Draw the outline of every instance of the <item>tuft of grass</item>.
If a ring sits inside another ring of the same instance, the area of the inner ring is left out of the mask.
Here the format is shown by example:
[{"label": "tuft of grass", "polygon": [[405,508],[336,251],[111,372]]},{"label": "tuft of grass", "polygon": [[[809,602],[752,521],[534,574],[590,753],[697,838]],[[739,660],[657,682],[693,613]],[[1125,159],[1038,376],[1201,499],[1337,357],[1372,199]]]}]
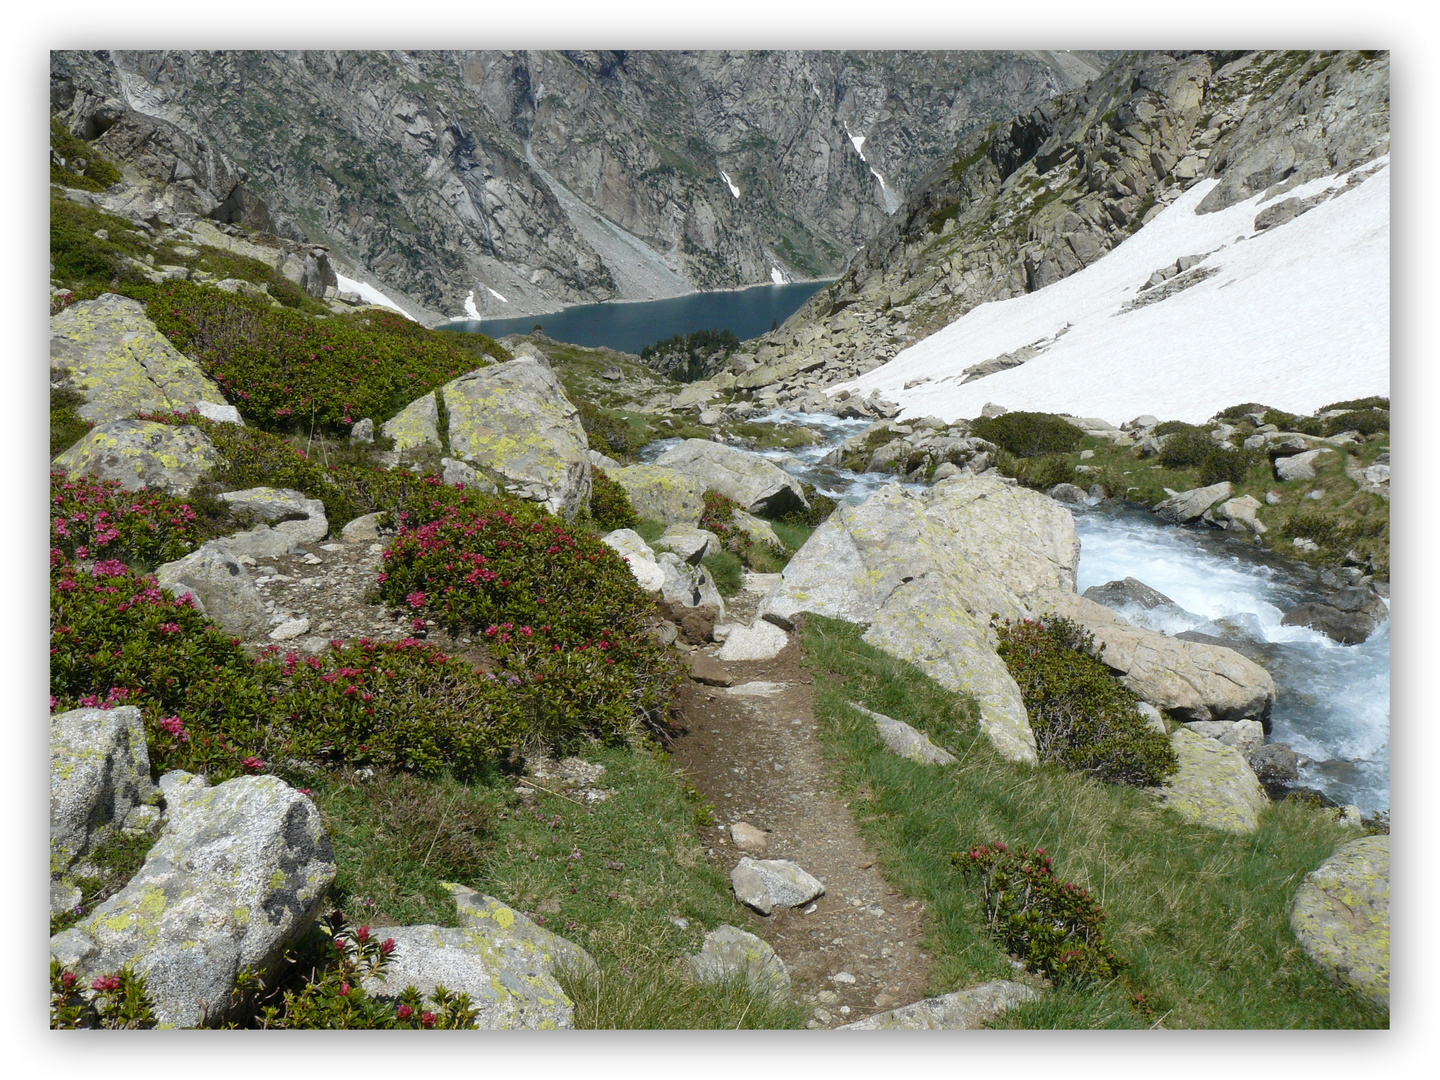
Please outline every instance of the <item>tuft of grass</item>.
[{"label": "tuft of grass", "polygon": [[[1046,991],[1037,1001],[1004,1014],[997,1027],[1149,1027],[1161,1019],[1166,1027],[1261,1028],[1352,1028],[1388,1026],[1388,1016],[1332,984],[1304,955],[1289,928],[1288,915],[1296,886],[1343,841],[1354,837],[1319,810],[1287,801],[1266,808],[1258,832],[1243,838],[1187,824],[1140,789],[1100,782],[1055,766],[1032,768],[1004,761],[978,732],[974,703],[945,690],[914,668],[861,642],[861,627],[811,616],[802,631],[807,664],[815,671],[815,708],[834,778],[867,838],[881,852],[880,867],[894,887],[927,903],[926,947],[935,958],[930,993],[943,993],[987,979],[1015,977],[1008,959],[985,930],[981,898],[950,864],[949,854],[992,840],[1047,848],[1058,875],[1093,891],[1106,912],[1112,947],[1131,964],[1122,978],[1090,992]],[[870,720],[845,706],[854,700],[913,725],[956,754],[959,762],[949,767],[921,766],[885,751]]]},{"label": "tuft of grass", "polygon": [[634,530],[644,539],[647,544],[654,544],[664,533],[667,527],[664,523],[646,518],[638,518]]},{"label": "tuft of grass", "polygon": [[733,552],[723,550],[703,558],[702,564],[708,569],[715,580],[716,586],[722,597],[727,599],[739,593],[743,586],[744,567],[739,557]]},{"label": "tuft of grass", "polygon": [[559,975],[560,983],[575,1004],[575,1027],[584,1029],[623,1030],[674,1029],[708,1030],[727,1029],[783,1029],[803,1027],[808,1015],[803,1007],[788,997],[755,992],[739,974],[720,982],[696,982],[683,962],[666,964],[645,961],[627,971],[569,972]]},{"label": "tuft of grass", "polygon": [[79,415],[78,407],[84,403],[84,396],[71,386],[55,387],[50,388],[50,454],[52,459],[67,449],[85,435],[94,426]]}]

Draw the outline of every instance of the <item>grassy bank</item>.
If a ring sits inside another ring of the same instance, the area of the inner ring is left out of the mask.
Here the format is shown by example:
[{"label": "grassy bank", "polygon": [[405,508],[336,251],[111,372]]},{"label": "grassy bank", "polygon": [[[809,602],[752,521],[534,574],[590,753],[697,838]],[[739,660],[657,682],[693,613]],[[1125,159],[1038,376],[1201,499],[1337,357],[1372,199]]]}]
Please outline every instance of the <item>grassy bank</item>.
[{"label": "grassy bank", "polygon": [[734,902],[725,876],[709,865],[696,835],[696,819],[706,813],[662,755],[648,748],[596,747],[585,750],[584,759],[606,767],[597,787],[614,790],[609,799],[587,806],[544,790],[528,801],[515,794],[516,778],[497,774],[469,784],[381,774],[362,781],[354,773],[334,774],[313,788],[340,867],[334,898],[352,920],[376,926],[423,923],[454,924],[456,915],[443,883],[457,881],[493,895],[589,951],[598,964],[595,973],[567,972],[560,980],[575,1003],[577,1028],[757,1028],[802,1026],[807,1014],[791,1002],[749,990],[743,983],[696,984],[683,957],[698,951],[706,931],[724,923],[748,926],[748,914]]},{"label": "grassy bank", "polygon": [[[943,993],[987,979],[1015,977],[1010,961],[985,930],[978,889],[961,878],[948,856],[992,840],[1047,848],[1058,875],[1095,892],[1107,914],[1111,944],[1131,965],[1117,981],[1087,990],[1047,990],[1040,999],[1004,1015],[1003,1027],[1332,1028],[1385,1027],[1389,1018],[1331,984],[1302,953],[1288,926],[1289,905],[1301,879],[1355,832],[1342,829],[1322,810],[1291,802],[1268,806],[1254,835],[1238,837],[1187,824],[1139,790],[1100,783],[1049,765],[1036,770],[1004,761],[977,732],[974,705],[943,689],[914,668],[863,644],[859,627],[811,616],[803,632],[807,663],[815,672],[815,708],[837,784],[868,839],[882,852],[881,867],[892,885],[928,904],[926,946],[935,958],[930,993]],[[906,721],[956,753],[959,763],[945,768],[918,765],[886,752],[870,720],[845,706],[849,700]]]}]

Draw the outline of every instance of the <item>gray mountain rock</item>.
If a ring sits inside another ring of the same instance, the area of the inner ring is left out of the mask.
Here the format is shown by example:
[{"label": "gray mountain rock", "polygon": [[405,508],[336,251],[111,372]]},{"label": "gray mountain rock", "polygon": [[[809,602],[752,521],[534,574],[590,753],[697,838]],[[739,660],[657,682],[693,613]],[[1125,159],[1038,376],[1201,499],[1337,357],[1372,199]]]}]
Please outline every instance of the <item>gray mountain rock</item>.
[{"label": "gray mountain rock", "polygon": [[1367,836],[1342,845],[1318,868],[1308,875],[1297,890],[1289,921],[1302,948],[1318,966],[1332,974],[1342,984],[1355,989],[1380,1008],[1390,1008],[1390,837],[1386,835]]},{"label": "gray mountain rock", "polygon": [[159,1022],[183,1028],[226,1021],[235,977],[244,966],[266,974],[280,961],[284,948],[309,928],[337,871],[318,811],[309,799],[273,776],[237,778],[211,788],[202,777],[171,771],[159,783],[167,805],[166,823],[140,870],[127,885],[74,927],[51,938],[50,954],[83,978],[114,971],[128,963],[145,976]]},{"label": "gray mountain rock", "polygon": [[759,455],[707,440],[689,439],[656,458],[656,466],[670,468],[693,477],[703,490],[712,490],[734,500],[747,512],[773,516],[809,507],[801,487],[793,477]]},{"label": "gray mountain rock", "polygon": [[200,610],[226,632],[243,638],[254,639],[269,631],[269,618],[264,602],[248,570],[222,541],[210,541],[183,558],[158,567],[155,573],[158,584],[176,596],[190,595]]},{"label": "gray mountain rock", "polygon": [[791,981],[787,967],[771,946],[758,936],[730,925],[722,925],[706,934],[700,953],[689,959],[697,980],[704,982],[722,981],[741,974],[752,988],[779,993],[789,989]]},{"label": "gray mountain rock", "polygon": [[930,998],[865,1018],[842,1026],[842,1030],[938,1029],[957,1030],[980,1028],[1010,1008],[1038,997],[1036,990],[1023,984],[1001,980],[987,983],[965,990]]},{"label": "gray mountain rock", "polygon": [[747,856],[742,858],[730,875],[736,898],[765,915],[769,915],[777,908],[791,908],[804,905],[826,892],[823,884],[790,860],[755,860]]},{"label": "gray mountain rock", "polygon": [[921,764],[949,764],[955,761],[954,756],[932,743],[926,735],[906,723],[868,709],[853,702],[848,702],[850,707],[872,719],[883,742],[893,753]]},{"label": "gray mountain rock", "polygon": [[118,482],[125,490],[159,490],[178,495],[186,495],[204,473],[220,462],[221,456],[209,439],[199,428],[189,425],[168,425],[150,421],[117,420],[99,424],[54,460],[55,468],[69,473],[89,475]]},{"label": "gray mountain rock", "polygon": [[1254,772],[1238,750],[1180,727],[1171,733],[1170,739],[1179,761],[1179,770],[1158,790],[1162,804],[1176,811],[1185,820],[1211,828],[1242,834],[1253,833],[1258,826],[1259,814],[1269,801]]}]

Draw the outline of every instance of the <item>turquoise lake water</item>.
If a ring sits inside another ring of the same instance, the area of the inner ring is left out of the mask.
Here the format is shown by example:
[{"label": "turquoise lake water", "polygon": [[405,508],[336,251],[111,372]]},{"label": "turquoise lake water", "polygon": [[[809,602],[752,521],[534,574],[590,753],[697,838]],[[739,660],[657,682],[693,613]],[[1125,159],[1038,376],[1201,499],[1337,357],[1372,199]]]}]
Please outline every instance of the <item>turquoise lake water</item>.
[{"label": "turquoise lake water", "polygon": [[538,324],[550,339],[587,347],[606,347],[636,355],[645,346],[673,336],[704,330],[728,329],[743,341],[769,331],[773,325],[782,323],[829,280],[776,285],[760,285],[740,290],[705,292],[651,301],[610,303],[569,307],[559,312],[506,319],[459,320],[443,324],[442,329],[484,333],[494,338],[532,332]]}]

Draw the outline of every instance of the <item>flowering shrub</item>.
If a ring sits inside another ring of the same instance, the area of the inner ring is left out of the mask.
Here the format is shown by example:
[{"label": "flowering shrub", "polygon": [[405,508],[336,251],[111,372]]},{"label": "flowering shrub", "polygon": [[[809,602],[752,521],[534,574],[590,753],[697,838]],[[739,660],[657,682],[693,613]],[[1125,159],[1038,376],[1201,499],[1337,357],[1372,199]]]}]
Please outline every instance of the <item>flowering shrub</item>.
[{"label": "flowering shrub", "polygon": [[1092,656],[1093,637],[1070,619],[1057,618],[1047,622],[1027,620],[996,625],[999,642],[997,651],[1020,688],[1041,759],[1088,772],[1104,780],[1144,786],[1158,785],[1179,766],[1168,738],[1150,728],[1136,707],[1136,698],[1118,682],[1102,662]]},{"label": "flowering shrub", "polygon": [[[392,938],[382,939],[367,926],[351,928],[339,911],[320,919],[302,946],[288,957],[296,974],[295,985],[280,986],[266,995],[266,988],[247,971],[237,981],[236,992],[240,1000],[257,999],[253,1026],[268,1029],[458,1029],[470,1027],[478,1014],[467,994],[455,995],[437,983],[428,1003],[414,986],[407,987],[396,1002],[373,998],[361,986],[369,978],[382,979],[396,947]],[[278,1004],[269,1003],[278,996]]]},{"label": "flowering shrub", "polygon": [[137,1029],[154,1027],[155,1023],[143,976],[133,973],[128,965],[118,972],[93,978],[87,987],[75,973],[64,968],[59,961],[52,959],[50,966],[50,1028],[56,1029],[98,1028],[113,1029]]},{"label": "flowering shrub", "polygon": [[125,562],[155,565],[184,556],[199,540],[194,526],[196,514],[187,502],[159,492],[126,492],[117,482],[73,477],[51,472],[50,479],[51,544],[69,557],[84,559],[118,559]]},{"label": "flowering shrub", "polygon": [[774,549],[773,545],[757,545],[751,536],[734,521],[734,512],[743,510],[739,503],[715,491],[708,490],[703,493],[703,507],[698,527],[715,534],[725,549],[736,554],[745,565],[767,572],[777,568],[771,565],[773,560],[778,558],[782,567],[784,563],[784,553]]},{"label": "flowering shrub", "polygon": [[1074,984],[1109,980],[1128,964],[1112,952],[1103,932],[1105,915],[1087,890],[1057,878],[1044,848],[1020,847],[1014,850],[997,841],[951,857],[966,876],[979,879],[988,927],[1006,949],[1023,960],[1028,969],[1042,974],[1056,983]]},{"label": "flowering shrub", "polygon": [[653,605],[617,554],[593,535],[572,535],[566,523],[533,504],[506,496],[471,495],[464,505],[447,508],[441,516],[419,525],[402,519],[400,532],[382,556],[384,569],[376,580],[382,600],[422,617],[434,618],[451,633],[478,635],[503,670],[505,680],[526,688],[529,729],[547,740],[563,739],[584,731],[613,734],[628,730],[641,715],[654,719],[675,690],[676,668],[644,626]]},{"label": "flowering shrub", "polygon": [[183,282],[156,290],[147,306],[147,314],[180,350],[191,356],[212,376],[249,425],[272,431],[324,431],[346,433],[354,422],[368,416],[378,423],[392,416],[411,401],[486,361],[474,351],[458,348],[439,335],[410,326],[401,316],[379,315],[362,322],[313,319],[294,311],[273,309],[267,302]]}]

